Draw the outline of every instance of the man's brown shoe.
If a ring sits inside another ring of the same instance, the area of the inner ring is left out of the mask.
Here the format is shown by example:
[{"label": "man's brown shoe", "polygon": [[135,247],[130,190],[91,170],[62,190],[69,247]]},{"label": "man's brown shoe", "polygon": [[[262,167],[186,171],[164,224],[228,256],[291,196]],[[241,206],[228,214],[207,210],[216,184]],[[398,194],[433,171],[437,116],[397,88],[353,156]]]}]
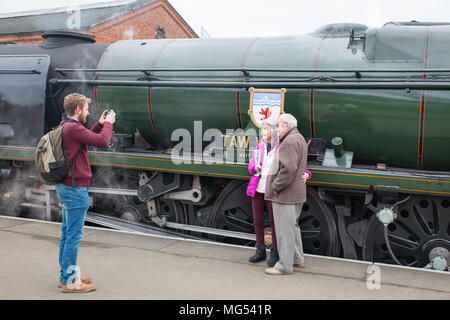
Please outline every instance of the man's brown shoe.
[{"label": "man's brown shoe", "polygon": [[275,275],[283,275],[283,273],[275,268],[273,267],[271,268],[267,268],[265,271],[266,274]]},{"label": "man's brown shoe", "polygon": [[299,263],[301,264],[295,264],[293,265],[295,269],[296,268],[304,268],[305,266],[305,264],[303,263]]},{"label": "man's brown shoe", "polygon": [[[91,283],[91,278],[89,277],[84,277],[80,278],[81,282],[85,284],[87,284]],[[62,288],[63,284],[62,285],[62,281],[59,281],[58,286],[58,288]]]},{"label": "man's brown shoe", "polygon": [[84,283],[80,281],[77,281],[71,284],[65,285],[62,286],[61,292],[66,293],[84,293],[96,290],[96,286],[95,285],[85,284]]}]

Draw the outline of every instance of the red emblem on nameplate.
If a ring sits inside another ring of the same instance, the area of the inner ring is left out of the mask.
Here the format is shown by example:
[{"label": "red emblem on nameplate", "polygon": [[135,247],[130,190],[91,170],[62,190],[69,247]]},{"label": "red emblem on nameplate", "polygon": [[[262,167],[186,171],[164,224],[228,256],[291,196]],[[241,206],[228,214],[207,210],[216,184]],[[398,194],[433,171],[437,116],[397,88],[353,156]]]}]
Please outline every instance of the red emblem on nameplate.
[{"label": "red emblem on nameplate", "polygon": [[264,116],[263,117],[259,119],[262,120],[260,121],[268,119],[271,115],[271,112],[268,106],[267,108],[263,109],[262,108],[260,112],[258,113]]}]

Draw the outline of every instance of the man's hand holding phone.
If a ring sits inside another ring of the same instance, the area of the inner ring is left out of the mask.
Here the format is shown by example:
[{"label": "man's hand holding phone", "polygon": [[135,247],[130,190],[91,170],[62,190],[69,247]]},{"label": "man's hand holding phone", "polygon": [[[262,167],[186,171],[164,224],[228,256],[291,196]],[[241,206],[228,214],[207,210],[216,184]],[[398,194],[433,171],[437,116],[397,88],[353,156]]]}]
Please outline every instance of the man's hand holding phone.
[{"label": "man's hand holding phone", "polygon": [[115,114],[114,110],[112,110],[106,109],[102,114],[99,120],[99,121],[102,125],[105,121],[111,122],[109,123],[114,124],[116,119],[115,118],[116,114]]}]

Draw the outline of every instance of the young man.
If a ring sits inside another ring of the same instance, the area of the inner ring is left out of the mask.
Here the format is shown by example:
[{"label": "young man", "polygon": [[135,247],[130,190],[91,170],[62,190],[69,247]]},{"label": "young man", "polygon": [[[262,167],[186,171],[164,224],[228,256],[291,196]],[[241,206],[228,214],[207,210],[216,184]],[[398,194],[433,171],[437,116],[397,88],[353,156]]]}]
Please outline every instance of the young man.
[{"label": "young man", "polygon": [[59,253],[60,274],[59,285],[62,292],[74,292],[79,293],[92,291],[96,289],[96,285],[89,285],[91,278],[77,278],[78,273],[77,258],[78,248],[83,236],[83,229],[86,212],[89,207],[88,187],[92,176],[88,155],[88,145],[106,147],[110,141],[115,120],[115,113],[111,110],[106,117],[104,111],[99,119],[89,131],[81,124],[86,123],[86,119],[89,114],[89,104],[91,100],[83,95],[77,93],[73,93],[66,96],[64,100],[64,107],[66,114],[59,125],[67,123],[62,132],[63,143],[69,162],[77,154],[76,159],[68,175],[62,182],[57,184],[57,195],[62,205],[62,230]]},{"label": "young man", "polygon": [[298,221],[302,208],[303,204],[306,200],[306,186],[305,182],[302,178],[307,166],[307,148],[306,143],[303,137],[297,129],[297,120],[290,114],[281,114],[278,120],[277,127],[280,143],[278,150],[278,160],[271,169],[273,174],[268,176],[267,181],[265,199],[272,201],[274,219],[276,230],[279,258],[279,260],[273,268],[268,268],[265,272],[272,275],[278,275],[292,273],[294,267],[304,267],[304,259],[301,235]]}]

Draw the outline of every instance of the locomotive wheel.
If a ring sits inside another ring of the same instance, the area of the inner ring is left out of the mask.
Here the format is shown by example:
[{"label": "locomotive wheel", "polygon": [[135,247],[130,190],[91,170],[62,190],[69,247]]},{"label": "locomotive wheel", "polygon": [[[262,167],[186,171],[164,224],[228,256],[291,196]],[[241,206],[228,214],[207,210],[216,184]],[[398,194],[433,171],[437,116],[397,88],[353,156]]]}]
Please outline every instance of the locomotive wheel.
[{"label": "locomotive wheel", "polygon": [[186,221],[183,205],[179,201],[166,199],[157,199],[156,203],[158,215],[162,218],[165,217],[167,222],[172,222],[184,224]]},{"label": "locomotive wheel", "polygon": [[[169,200],[164,199],[160,198],[155,200],[156,205],[156,209],[158,216],[162,218],[165,217],[166,221],[170,222],[181,223],[186,223],[183,206],[179,201]],[[152,223],[149,217],[147,205],[148,204],[140,202],[139,204],[131,203],[124,205],[121,209],[121,219],[134,222],[143,222]]]},{"label": "locomotive wheel", "polygon": [[304,204],[299,219],[299,224],[301,232],[304,251],[306,253],[329,256],[336,256],[339,254],[340,244],[335,220],[332,212],[326,203],[322,200],[320,198],[315,190],[310,186],[307,190],[307,200]]},{"label": "locomotive wheel", "polygon": [[[337,230],[334,218],[332,213],[328,206],[319,198],[316,191],[312,188],[308,188],[307,201],[303,206],[299,221],[303,244],[304,252],[321,255],[336,256],[339,250],[339,242]],[[213,228],[250,233],[254,233],[251,199],[246,194],[247,182],[236,181],[232,181],[222,190],[212,209],[209,221],[209,226]],[[243,240],[214,236],[213,239],[224,242],[245,245],[255,244],[253,242],[249,243]],[[265,220],[265,227],[270,226],[269,222]]]},{"label": "locomotive wheel", "polygon": [[138,207],[131,205],[126,205],[121,208],[121,214],[120,218],[127,221],[135,222],[139,222],[142,220],[142,216],[140,211]]},{"label": "locomotive wheel", "polygon": [[[429,253],[435,248],[441,247],[450,251],[450,199],[441,197],[420,196],[415,195],[405,202],[399,205],[398,210],[397,219],[388,226],[388,238],[392,251],[401,264],[416,267],[424,267],[429,261]],[[388,251],[384,238],[384,226],[374,214],[370,219],[364,239],[363,254],[363,260],[388,263],[395,263]]]},{"label": "locomotive wheel", "polygon": [[[234,180],[227,184],[214,203],[209,218],[208,226],[212,228],[248,233],[254,233],[251,199],[246,194],[247,183],[245,182]],[[211,235],[212,239],[222,242],[245,245],[250,243],[247,240]]]}]

